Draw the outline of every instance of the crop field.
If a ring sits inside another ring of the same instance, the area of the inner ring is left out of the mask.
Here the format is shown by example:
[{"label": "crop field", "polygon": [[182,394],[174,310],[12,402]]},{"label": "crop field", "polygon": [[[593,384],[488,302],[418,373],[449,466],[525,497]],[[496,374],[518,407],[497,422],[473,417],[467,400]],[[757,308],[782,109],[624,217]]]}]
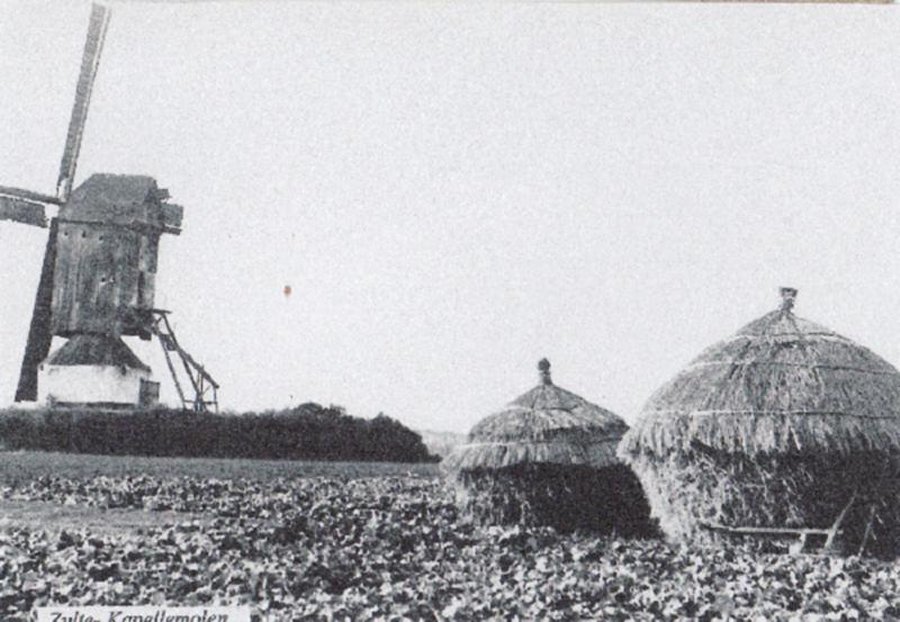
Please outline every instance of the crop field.
[{"label": "crop field", "polygon": [[122,458],[3,452],[0,470],[0,620],[27,620],[33,606],[47,604],[250,604],[257,620],[528,620],[785,619],[818,620],[900,619],[900,565],[868,559],[764,554],[739,545],[703,550],[672,546],[657,540],[625,540],[578,533],[561,535],[547,529],[474,527],[457,515],[451,494],[434,465],[312,463]]}]

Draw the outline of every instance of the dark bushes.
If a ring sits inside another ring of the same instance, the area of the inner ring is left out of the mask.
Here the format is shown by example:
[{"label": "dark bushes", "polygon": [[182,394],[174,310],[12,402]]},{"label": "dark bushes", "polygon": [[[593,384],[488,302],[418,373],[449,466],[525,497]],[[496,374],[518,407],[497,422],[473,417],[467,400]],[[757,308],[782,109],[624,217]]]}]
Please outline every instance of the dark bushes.
[{"label": "dark bushes", "polygon": [[236,414],[204,414],[168,409],[113,411],[100,411],[80,408],[0,411],[0,445],[9,450],[37,450],[95,454],[353,461],[418,462],[436,461],[423,444],[420,435],[382,414],[369,420],[349,415],[340,407],[307,403],[289,410]]}]

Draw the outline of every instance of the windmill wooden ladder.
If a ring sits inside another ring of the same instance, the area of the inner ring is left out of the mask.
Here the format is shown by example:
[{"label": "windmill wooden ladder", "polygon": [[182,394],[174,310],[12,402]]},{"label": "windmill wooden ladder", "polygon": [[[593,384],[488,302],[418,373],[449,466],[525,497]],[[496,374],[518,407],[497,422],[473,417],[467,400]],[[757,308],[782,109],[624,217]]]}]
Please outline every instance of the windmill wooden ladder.
[{"label": "windmill wooden ladder", "polygon": [[[179,344],[167,316],[169,312],[164,310],[154,309],[150,331],[158,337],[178,394],[184,409],[196,412],[218,412],[217,390],[219,386],[208,372],[188,353]],[[173,361],[173,352],[180,359],[194,393],[193,399],[189,400],[185,393],[176,371],[176,367]]]}]

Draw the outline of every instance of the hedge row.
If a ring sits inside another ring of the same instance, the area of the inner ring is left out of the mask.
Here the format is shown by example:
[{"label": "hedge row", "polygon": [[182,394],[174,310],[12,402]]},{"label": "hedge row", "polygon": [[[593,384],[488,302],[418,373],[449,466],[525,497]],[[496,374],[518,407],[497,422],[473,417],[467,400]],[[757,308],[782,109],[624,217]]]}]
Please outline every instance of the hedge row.
[{"label": "hedge row", "polygon": [[426,448],[419,435],[395,420],[383,415],[368,419],[348,415],[342,408],[308,403],[289,410],[245,413],[205,414],[167,409],[116,411],[101,411],[75,408],[30,410],[0,410],[0,445],[9,450],[37,450],[79,453],[123,455],[281,459],[344,461],[421,462],[437,461]]}]

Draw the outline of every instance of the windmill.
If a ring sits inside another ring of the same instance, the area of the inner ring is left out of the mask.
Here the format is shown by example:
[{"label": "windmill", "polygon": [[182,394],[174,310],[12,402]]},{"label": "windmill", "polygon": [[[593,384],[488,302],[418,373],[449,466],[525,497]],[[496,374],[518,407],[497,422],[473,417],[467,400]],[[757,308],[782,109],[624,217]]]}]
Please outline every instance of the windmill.
[{"label": "windmill", "polygon": [[[40,395],[52,404],[108,407],[151,406],[158,401],[159,383],[151,381],[150,371],[122,340],[122,336],[136,336],[146,341],[157,336],[183,407],[202,412],[217,407],[217,382],[179,345],[168,318],[169,312],[154,308],[155,280],[160,235],[181,233],[182,207],[166,202],[170,194],[147,175],[94,174],[73,190],[73,182],[90,99],[111,14],[109,7],[93,4],[76,92],[60,169],[55,196],[0,185],[0,219],[50,229],[15,399],[19,401],[37,401]],[[193,395],[187,394],[175,366],[180,362]],[[61,348],[49,355],[54,335],[68,339]],[[58,207],[57,214],[48,221],[46,209]]]}]

